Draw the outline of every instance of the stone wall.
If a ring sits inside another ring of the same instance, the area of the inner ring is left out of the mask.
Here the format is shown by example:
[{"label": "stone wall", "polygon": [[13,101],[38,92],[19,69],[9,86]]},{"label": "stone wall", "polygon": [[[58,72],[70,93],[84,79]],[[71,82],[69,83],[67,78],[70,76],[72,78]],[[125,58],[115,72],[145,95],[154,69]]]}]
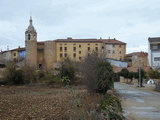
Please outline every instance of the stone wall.
[{"label": "stone wall", "polygon": [[52,69],[54,67],[54,63],[56,60],[56,54],[55,50],[56,46],[55,48],[55,42],[53,41],[46,41],[44,45],[44,50],[45,48],[44,52],[45,64],[45,69]]},{"label": "stone wall", "polygon": [[155,90],[158,91],[160,91],[160,81],[159,81],[157,82],[156,82],[155,86]]}]

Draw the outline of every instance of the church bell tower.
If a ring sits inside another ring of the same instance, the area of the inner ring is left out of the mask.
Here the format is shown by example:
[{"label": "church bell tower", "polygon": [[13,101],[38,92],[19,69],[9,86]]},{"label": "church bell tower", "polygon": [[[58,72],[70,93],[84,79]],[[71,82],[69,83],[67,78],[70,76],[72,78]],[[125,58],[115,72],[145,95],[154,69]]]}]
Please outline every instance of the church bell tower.
[{"label": "church bell tower", "polygon": [[37,66],[37,33],[32,23],[33,22],[32,17],[30,17],[29,24],[29,25],[25,32],[25,41],[26,55],[26,65],[32,67],[34,67],[36,70]]}]

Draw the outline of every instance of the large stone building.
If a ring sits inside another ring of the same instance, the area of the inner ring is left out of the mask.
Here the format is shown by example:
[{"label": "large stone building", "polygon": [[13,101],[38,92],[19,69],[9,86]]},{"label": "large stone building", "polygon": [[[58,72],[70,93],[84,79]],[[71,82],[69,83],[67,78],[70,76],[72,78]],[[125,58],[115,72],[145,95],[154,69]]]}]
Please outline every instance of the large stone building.
[{"label": "large stone building", "polygon": [[154,37],[150,38],[149,36],[148,41],[148,50],[149,48],[148,55],[149,53],[148,57],[149,61],[151,67],[155,69],[156,68],[160,68],[160,37]]},{"label": "large stone building", "polygon": [[25,37],[26,57],[26,63],[31,66],[33,66],[38,69],[48,69],[56,67],[61,61],[68,57],[72,59],[73,60],[79,61],[83,60],[84,57],[92,52],[93,50],[101,54],[104,54],[105,58],[109,58],[123,61],[125,57],[126,53],[126,43],[119,41],[115,39],[101,39],[103,38],[97,39],[73,39],[70,37],[69,37],[66,39],[61,39],[53,40],[49,41],[37,42],[37,33],[32,23],[32,18],[30,18],[30,22],[28,27],[25,33]]}]

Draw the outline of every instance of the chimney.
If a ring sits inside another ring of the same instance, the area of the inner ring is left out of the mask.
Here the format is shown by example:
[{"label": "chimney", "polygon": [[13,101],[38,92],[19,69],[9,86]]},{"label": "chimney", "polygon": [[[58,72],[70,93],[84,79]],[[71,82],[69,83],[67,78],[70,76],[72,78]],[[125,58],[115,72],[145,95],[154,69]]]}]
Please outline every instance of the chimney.
[{"label": "chimney", "polygon": [[67,37],[68,40],[72,40],[72,37]]},{"label": "chimney", "polygon": [[9,51],[9,46],[7,46],[7,51]]},{"label": "chimney", "polygon": [[18,49],[20,49],[20,46],[18,46]]}]

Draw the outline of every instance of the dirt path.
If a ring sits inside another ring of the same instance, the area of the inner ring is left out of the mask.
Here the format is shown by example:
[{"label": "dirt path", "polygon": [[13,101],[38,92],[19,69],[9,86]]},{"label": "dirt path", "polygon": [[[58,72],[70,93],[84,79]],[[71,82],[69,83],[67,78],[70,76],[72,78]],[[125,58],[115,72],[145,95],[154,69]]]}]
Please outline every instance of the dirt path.
[{"label": "dirt path", "polygon": [[143,88],[139,88],[133,85],[129,85],[122,83],[115,83],[115,89],[117,89],[119,93],[123,95],[122,98],[122,103],[124,112],[124,116],[128,119],[126,120],[160,120],[160,92],[157,92],[153,91],[154,87],[155,86],[147,86]]}]

